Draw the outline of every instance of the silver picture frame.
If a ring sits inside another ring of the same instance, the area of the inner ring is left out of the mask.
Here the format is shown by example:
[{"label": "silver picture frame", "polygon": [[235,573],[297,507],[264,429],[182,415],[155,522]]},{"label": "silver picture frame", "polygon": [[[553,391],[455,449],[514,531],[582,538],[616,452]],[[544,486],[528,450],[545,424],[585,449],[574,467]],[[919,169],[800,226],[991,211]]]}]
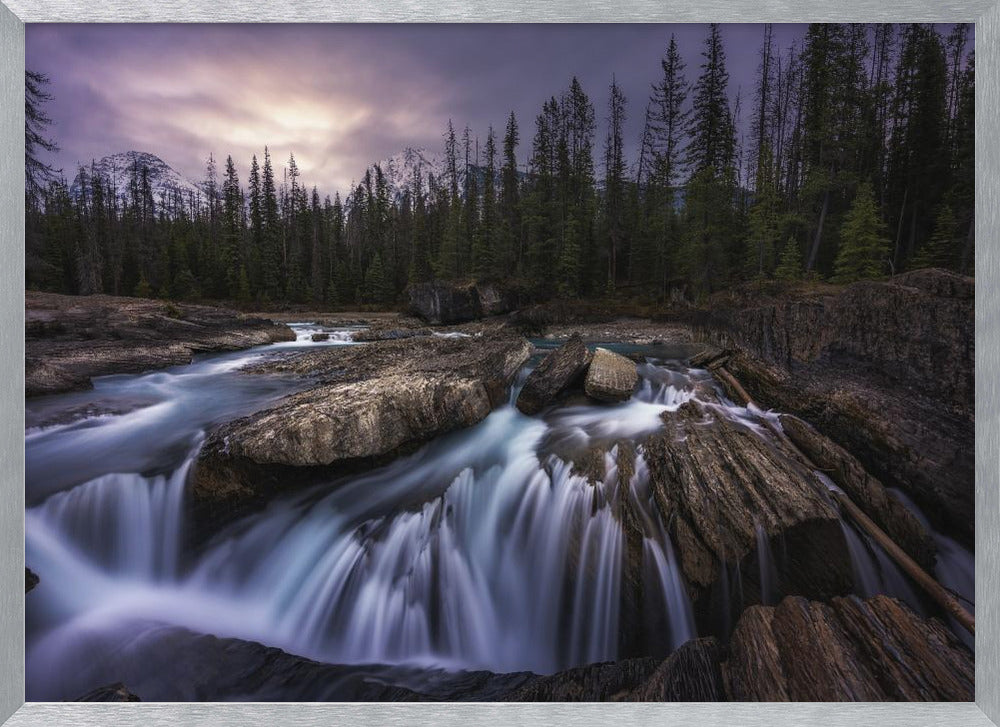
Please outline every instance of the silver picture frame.
[{"label": "silver picture frame", "polygon": [[[331,725],[548,725],[667,724],[856,727],[860,725],[950,727],[977,727],[1000,722],[1000,233],[1000,0],[840,0],[832,3],[826,0],[702,0],[696,3],[661,0],[433,0],[330,2],[322,0],[105,0],[93,4],[80,0],[0,0],[0,169],[0,246],[5,264],[0,266],[0,471],[0,669],[0,723],[16,727],[99,725],[156,727],[170,725],[242,726],[252,724],[311,727]],[[303,703],[274,704],[158,703],[25,703],[24,595],[21,589],[24,560],[24,165],[23,158],[25,24],[51,22],[158,22],[803,22],[807,21],[924,22],[974,22],[976,26],[976,360],[976,699],[975,703],[589,704],[381,704]]]}]

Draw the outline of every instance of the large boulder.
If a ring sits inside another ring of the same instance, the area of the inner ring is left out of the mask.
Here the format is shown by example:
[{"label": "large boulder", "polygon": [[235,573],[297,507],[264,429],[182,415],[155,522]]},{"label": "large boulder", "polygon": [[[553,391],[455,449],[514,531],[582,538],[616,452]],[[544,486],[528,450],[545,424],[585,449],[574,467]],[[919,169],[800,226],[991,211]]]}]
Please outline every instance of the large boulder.
[{"label": "large boulder", "polygon": [[969,548],[974,543],[974,279],[941,270],[922,270],[893,277],[884,282],[866,281],[844,287],[812,286],[769,296],[747,288],[711,300],[708,308],[687,315],[697,338],[734,352],[726,365],[759,404],[800,416],[857,458],[869,473],[888,487],[901,488],[927,512],[937,528],[953,534]]},{"label": "large boulder", "polygon": [[974,697],[974,661],[970,652],[938,620],[922,620],[899,601],[882,595],[864,601],[854,596],[834,599],[829,605],[800,598],[788,598],[776,607],[751,606],[742,616],[731,639],[729,660],[722,666],[730,699],[736,701],[971,701]]},{"label": "large boulder", "polygon": [[587,395],[596,400],[610,403],[624,401],[631,397],[638,382],[638,375],[635,363],[629,359],[604,348],[596,348],[585,378],[584,387]]},{"label": "large boulder", "polygon": [[493,282],[467,283],[453,283],[441,281],[432,281],[409,285],[408,292],[411,313],[434,325],[460,323],[511,312],[521,305],[523,296],[521,291],[514,287]]},{"label": "large boulder", "polygon": [[25,295],[25,396],[44,395],[91,388],[92,377],[116,373],[134,373],[162,367],[189,363],[194,353],[236,350],[274,342],[295,340],[295,333],[287,326],[222,308],[101,295],[87,296],[70,296],[30,291]]},{"label": "large boulder", "polygon": [[744,606],[794,594],[823,599],[849,592],[853,582],[851,563],[838,510],[828,496],[826,487],[784,444],[693,401],[663,415],[664,429],[646,440],[643,455],[648,468],[651,493],[676,542],[679,561],[703,631],[725,631]]},{"label": "large boulder", "polygon": [[527,378],[516,401],[517,408],[527,415],[535,414],[552,402],[564,391],[579,381],[590,362],[591,354],[579,336],[574,335],[558,348],[548,353]]},{"label": "large boulder", "polygon": [[321,349],[265,363],[248,372],[294,375],[311,381],[311,388],[285,397],[270,407],[227,424],[212,433],[202,449],[194,471],[191,491],[198,507],[216,518],[228,519],[274,494],[318,477],[326,478],[382,464],[441,434],[475,424],[506,400],[506,389],[531,352],[531,345],[520,337],[500,336],[456,339],[436,337],[374,343],[361,347]]}]

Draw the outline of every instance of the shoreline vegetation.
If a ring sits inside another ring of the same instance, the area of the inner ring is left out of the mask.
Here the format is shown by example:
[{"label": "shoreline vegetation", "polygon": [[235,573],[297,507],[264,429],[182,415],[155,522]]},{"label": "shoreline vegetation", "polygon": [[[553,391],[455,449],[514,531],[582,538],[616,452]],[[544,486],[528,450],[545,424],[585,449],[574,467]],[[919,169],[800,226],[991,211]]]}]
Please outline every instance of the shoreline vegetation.
[{"label": "shoreline vegetation", "polygon": [[[721,26],[710,25],[698,68],[686,68],[672,37],[658,68],[650,68],[650,99],[626,99],[612,80],[606,105],[594,100],[576,79],[546,102],[533,122],[511,116],[483,136],[446,124],[443,169],[412,168],[412,176],[390,188],[385,171],[376,163],[343,195],[308,187],[292,154],[284,168],[277,166],[266,148],[251,160],[249,178],[240,180],[233,158],[208,160],[205,178],[195,190],[154,193],[156,171],[143,153],[131,152],[130,169],[103,170],[85,164],[64,177],[37,159],[58,146],[48,135],[46,78],[28,72],[26,287],[63,293],[238,301],[241,308],[282,305],[398,307],[409,289],[433,281],[494,281],[531,299],[632,299],[656,306],[684,300],[696,302],[746,281],[811,280],[847,283],[936,266],[971,275],[973,264],[974,57],[968,24],[956,24],[945,37],[932,25],[813,24],[793,47],[777,48],[764,24],[754,102],[742,111],[731,100]],[[622,123],[646,105],[638,159],[626,159]],[[607,137],[599,140],[597,118],[607,116]],[[751,134],[741,127],[740,114],[752,114]]]}]

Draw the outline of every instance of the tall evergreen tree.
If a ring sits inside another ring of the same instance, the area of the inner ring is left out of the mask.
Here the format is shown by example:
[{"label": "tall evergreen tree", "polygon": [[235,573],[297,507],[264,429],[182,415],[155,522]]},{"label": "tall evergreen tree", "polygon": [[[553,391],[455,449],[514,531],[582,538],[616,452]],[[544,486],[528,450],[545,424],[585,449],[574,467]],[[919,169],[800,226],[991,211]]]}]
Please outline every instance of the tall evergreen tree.
[{"label": "tall evergreen tree", "polygon": [[859,186],[850,210],[845,217],[841,234],[842,244],[836,260],[834,282],[847,283],[862,279],[880,277],[888,273],[890,261],[890,245],[885,224],[878,214],[871,185],[866,182]]}]

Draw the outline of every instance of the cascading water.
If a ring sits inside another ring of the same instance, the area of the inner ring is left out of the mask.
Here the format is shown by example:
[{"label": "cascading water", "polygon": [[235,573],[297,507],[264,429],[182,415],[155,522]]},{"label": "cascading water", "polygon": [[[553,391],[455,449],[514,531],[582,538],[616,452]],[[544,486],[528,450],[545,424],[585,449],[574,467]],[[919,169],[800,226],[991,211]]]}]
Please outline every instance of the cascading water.
[{"label": "cascading water", "polygon": [[[296,388],[296,383],[276,377],[240,375],[236,370],[273,350],[320,345],[349,345],[350,334],[299,324],[297,341],[199,360],[192,365],[144,375],[98,378],[93,392],[30,402],[26,449],[28,465],[27,561],[51,587],[37,588],[28,613],[28,698],[61,700],[79,695],[94,662],[113,675],[114,657],[168,627],[255,641],[324,662],[540,672],[618,658],[622,647],[623,581],[628,556],[620,513],[628,506],[641,527],[641,560],[647,612],[658,616],[647,636],[668,651],[697,635],[692,607],[669,533],[653,500],[641,439],[662,427],[661,416],[711,388],[702,405],[767,437],[754,412],[722,399],[709,373],[666,362],[640,364],[641,386],[630,400],[615,406],[569,405],[527,418],[512,405],[529,367],[515,381],[510,401],[473,428],[438,438],[412,455],[375,471],[273,501],[265,510],[227,527],[196,553],[182,553],[184,483],[206,429],[249,412]],[[777,576],[766,533],[757,528],[763,598],[770,601]],[[44,423],[66,406],[108,407],[119,413],[52,425]],[[603,466],[595,473],[576,472],[573,461],[594,448],[604,449]],[[636,442],[631,476],[621,481],[617,441]],[[849,526],[845,533],[860,562],[873,556]],[[899,587],[884,580],[858,584],[862,591]],[[312,342],[314,332],[331,333],[328,341]]]},{"label": "cascading water", "polygon": [[[326,662],[404,664],[547,673],[570,666],[618,657],[624,546],[619,504],[627,497],[644,520],[642,563],[665,610],[671,649],[696,635],[691,607],[672,545],[648,493],[648,472],[639,452],[632,478],[620,483],[614,448],[605,455],[603,476],[594,479],[574,472],[573,454],[639,436],[661,427],[659,415],[694,397],[698,377],[654,365],[643,366],[643,385],[631,400],[615,407],[569,406],[532,419],[505,405],[472,429],[442,437],[413,455],[366,475],[273,502],[267,509],[221,532],[180,570],[183,487],[205,427],[268,402],[289,388],[287,382],[235,375],[235,370],[263,354],[258,350],[208,360],[168,372],[98,381],[94,395],[153,399],[148,405],[119,415],[38,430],[28,437],[29,460],[41,466],[42,452],[65,463],[95,448],[120,446],[125,460],[154,470],[147,474],[110,471],[115,462],[95,463],[64,475],[56,487],[29,476],[37,504],[27,512],[27,558],[53,582],[77,583],[72,596],[33,606],[29,661],[33,698],[63,698],[67,653],[88,651],[95,632],[128,642],[155,623],[252,640]],[[166,452],[149,445],[158,431],[168,432]],[[316,345],[300,331],[297,346]]]}]

